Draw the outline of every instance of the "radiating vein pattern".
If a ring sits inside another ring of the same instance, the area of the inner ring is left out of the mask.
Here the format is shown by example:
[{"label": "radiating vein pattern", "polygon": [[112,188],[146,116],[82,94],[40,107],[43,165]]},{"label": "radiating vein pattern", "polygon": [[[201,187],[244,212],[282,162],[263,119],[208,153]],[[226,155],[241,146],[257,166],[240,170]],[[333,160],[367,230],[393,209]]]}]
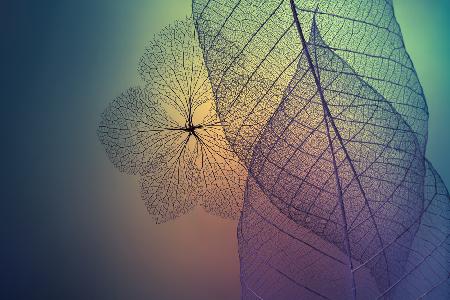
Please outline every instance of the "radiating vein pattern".
[{"label": "radiating vein pattern", "polygon": [[241,209],[246,171],[230,147],[224,135],[223,127],[228,125],[218,119],[206,70],[191,17],[167,27],[159,33],[149,45],[139,64],[139,72],[146,84],[145,87],[131,88],[114,100],[104,112],[98,130],[98,135],[110,159],[119,170],[126,173],[140,175],[141,193],[149,212],[155,219],[157,223],[168,221],[188,212],[198,204],[204,207],[207,212],[226,218],[237,218]]},{"label": "radiating vein pattern", "polygon": [[395,18],[391,0],[352,0],[348,1],[294,0],[249,1],[193,0],[194,18],[220,119],[231,120],[225,130],[226,136],[235,152],[250,171],[238,231],[243,299],[414,299],[422,297],[432,299],[447,299],[450,269],[448,238],[450,224],[449,197],[447,190],[430,163],[425,159],[428,113],[425,99],[413,65],[405,49],[400,29]]}]

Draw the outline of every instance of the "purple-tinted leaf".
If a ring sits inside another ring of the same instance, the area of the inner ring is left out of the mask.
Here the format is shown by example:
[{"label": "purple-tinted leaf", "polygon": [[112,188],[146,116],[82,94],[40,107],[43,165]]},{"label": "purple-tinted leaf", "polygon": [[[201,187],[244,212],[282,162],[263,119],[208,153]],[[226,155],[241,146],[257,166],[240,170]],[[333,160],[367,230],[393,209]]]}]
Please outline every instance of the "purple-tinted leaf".
[{"label": "purple-tinted leaf", "polygon": [[[429,178],[437,176],[425,160],[428,112],[424,96],[412,63],[405,49],[399,27],[395,19],[391,1],[378,0],[336,1],[309,0],[303,1],[193,0],[193,11],[203,53],[216,99],[219,117],[234,121],[225,130],[232,147],[249,169],[250,175],[239,231],[243,299],[358,299],[418,297],[423,294],[445,299],[449,270],[447,239],[450,212],[444,211],[442,215],[430,214],[437,207],[444,208],[449,198],[442,183],[430,183]],[[441,201],[431,208],[431,194],[438,194]],[[425,234],[436,236],[434,240],[426,239]],[[425,220],[434,226],[424,227]]]},{"label": "purple-tinted leaf", "polygon": [[[239,250],[241,261],[241,274],[242,296],[245,299],[352,299],[351,274],[347,266],[347,256],[334,245],[320,238],[311,231],[295,223],[271,204],[269,200],[254,179],[249,178],[245,195],[244,207],[238,228]],[[354,271],[355,281],[358,288],[356,295],[358,299],[416,299],[422,297],[426,299],[447,299],[450,291],[449,272],[450,230],[449,226],[450,200],[447,190],[431,164],[427,161],[425,188],[425,205],[423,213],[415,221],[419,227],[413,243],[409,247],[410,253],[402,277],[384,290],[379,289],[373,276],[365,265]],[[407,230],[403,235],[408,235]]]},{"label": "purple-tinted leaf", "polygon": [[391,297],[395,299],[413,299],[421,297],[427,299],[445,299],[449,297],[450,293],[450,216],[450,199],[448,191],[432,164],[427,159],[426,164],[425,193],[424,210],[420,223],[420,226],[415,236],[408,259],[404,275],[387,290],[382,293],[385,298]]},{"label": "purple-tinted leaf", "polygon": [[[271,202],[292,220],[333,244],[347,254],[349,271],[364,267],[370,269],[380,289],[384,289],[401,277],[417,225],[416,221],[419,217],[423,207],[423,193],[424,161],[415,134],[396,111],[391,104],[365,82],[338,56],[324,43],[316,26],[313,26],[309,44],[301,56],[295,73],[285,92],[282,102],[270,120],[254,150],[253,159],[250,165],[250,172]],[[406,229],[409,233],[402,236],[401,241],[395,243]],[[352,278],[353,289],[357,290],[356,279]]]}]

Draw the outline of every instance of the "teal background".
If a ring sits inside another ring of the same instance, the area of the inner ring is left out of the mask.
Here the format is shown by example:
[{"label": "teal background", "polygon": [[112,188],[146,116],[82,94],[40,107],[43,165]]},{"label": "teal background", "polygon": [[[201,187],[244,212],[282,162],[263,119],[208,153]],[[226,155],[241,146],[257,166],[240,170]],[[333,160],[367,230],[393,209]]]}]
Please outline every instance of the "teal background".
[{"label": "teal background", "polygon": [[[236,222],[222,220],[205,214],[200,209],[169,224],[154,225],[138,195],[137,178],[120,174],[108,160],[95,132],[101,112],[112,99],[130,86],[139,84],[136,67],[147,41],[167,24],[190,13],[190,0],[72,1],[30,1],[1,1],[0,7],[2,107],[1,130],[2,171],[1,222],[0,299],[239,299],[239,272],[236,237]],[[450,126],[450,1],[394,0],[396,14],[404,35],[405,43],[414,63],[428,101],[430,116],[428,155],[448,186],[450,182],[450,140],[448,130]]]},{"label": "teal background", "polygon": [[447,186],[450,187],[450,160],[448,156],[450,149],[450,36],[450,0],[442,0],[423,1],[419,0],[394,0],[394,7],[396,16],[402,31],[406,47],[410,55],[423,88],[428,104],[430,117],[429,122],[429,135],[427,151],[427,155],[442,177]]}]

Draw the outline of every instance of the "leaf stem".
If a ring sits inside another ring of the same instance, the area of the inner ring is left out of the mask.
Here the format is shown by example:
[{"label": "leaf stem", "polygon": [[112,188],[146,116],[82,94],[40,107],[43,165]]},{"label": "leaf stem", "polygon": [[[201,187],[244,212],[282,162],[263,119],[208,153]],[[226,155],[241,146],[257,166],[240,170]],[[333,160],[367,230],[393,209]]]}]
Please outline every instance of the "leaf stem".
[{"label": "leaf stem", "polygon": [[338,169],[335,156],[332,142],[330,134],[330,130],[329,125],[327,119],[327,115],[331,115],[330,114],[321,86],[319,78],[311,58],[308,48],[307,43],[302,30],[298,17],[297,11],[295,5],[294,0],[290,0],[290,6],[292,11],[295,24],[300,37],[301,42],[310,68],[316,84],[319,95],[321,99],[322,105],[324,109],[324,120],[326,125],[328,140],[330,145],[330,149],[332,156],[335,176],[339,198],[340,206],[344,225],[345,245],[347,253],[349,257],[349,265],[350,271],[352,278],[352,293],[353,299],[356,299],[356,287],[355,278],[353,270],[352,256],[351,251],[349,238],[348,233],[348,228],[344,204],[343,199],[342,189],[338,173]]}]

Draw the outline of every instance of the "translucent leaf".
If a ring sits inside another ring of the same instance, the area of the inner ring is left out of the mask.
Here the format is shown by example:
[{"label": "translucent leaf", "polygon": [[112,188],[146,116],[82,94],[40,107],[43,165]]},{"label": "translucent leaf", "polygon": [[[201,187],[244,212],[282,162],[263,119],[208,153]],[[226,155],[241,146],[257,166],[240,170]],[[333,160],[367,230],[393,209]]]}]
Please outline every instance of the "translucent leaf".
[{"label": "translucent leaf", "polygon": [[[242,296],[245,299],[352,299],[351,275],[347,266],[347,256],[342,251],[305,228],[292,221],[271,204],[257,183],[250,177],[246,188],[244,207],[238,228],[239,250],[241,261],[241,274]],[[426,299],[447,299],[450,292],[449,279],[449,270],[450,232],[448,215],[450,211],[450,200],[447,190],[431,164],[427,161],[425,188],[425,206],[422,216],[415,221],[419,227],[414,241],[410,247],[410,252],[404,273],[400,279],[384,290],[378,289],[375,278],[365,266],[354,271],[357,288],[357,299],[416,299],[422,297]]]},{"label": "translucent leaf", "polygon": [[313,26],[310,43],[300,58],[297,70],[287,88],[281,104],[270,120],[254,150],[250,172],[272,202],[292,220],[332,243],[349,256],[348,267],[351,271],[363,265],[370,269],[381,290],[388,287],[402,275],[415,230],[403,236],[400,243],[394,243],[403,232],[416,225],[423,207],[423,193],[424,161],[415,135],[390,103],[356,75],[354,71],[338,56],[324,44],[316,26]]},{"label": "translucent leaf", "polygon": [[[225,128],[227,137],[239,157],[249,168],[250,174],[239,233],[243,298],[256,299],[356,299],[418,297],[422,294],[445,298],[449,270],[448,251],[441,243],[447,244],[449,212],[445,211],[441,216],[430,215],[429,196],[433,189],[445,204],[449,200],[443,184],[429,185],[430,169],[425,160],[428,114],[425,99],[412,63],[405,49],[399,27],[395,19],[391,1],[376,0],[372,1],[247,1],[193,0],[193,11],[220,118],[234,119],[233,125]],[[427,233],[437,237],[432,243],[437,251],[428,257],[430,245],[426,244],[422,224],[427,220],[442,225],[428,228]],[[255,112],[259,112],[260,126],[248,126],[255,117]],[[420,278],[422,285],[415,284],[413,278]]]},{"label": "translucent leaf", "polygon": [[[240,158],[248,164],[251,149],[264,123],[272,114],[280,100],[282,92],[294,74],[299,57],[303,48],[292,16],[291,1],[285,0],[253,1],[247,0],[193,0],[193,12],[204,56],[217,102],[220,118],[235,118],[233,125],[226,128],[227,135]],[[412,63],[405,49],[400,29],[395,18],[391,1],[381,0],[297,0],[296,4],[300,23],[310,25],[315,12],[318,27],[326,44],[349,64],[360,77],[380,93],[402,116],[418,137],[421,150],[425,152],[428,112],[423,92]],[[250,130],[246,125],[252,124],[255,111],[259,112],[259,118],[262,124]],[[265,78],[264,82],[260,85],[260,78]],[[306,36],[310,30],[306,27]]]},{"label": "translucent leaf", "polygon": [[159,33],[148,47],[139,64],[139,71],[146,84],[144,88],[131,88],[113,101],[103,114],[98,131],[98,135],[111,161],[121,172],[140,175],[142,197],[150,213],[158,223],[168,221],[188,212],[198,203],[212,214],[227,218],[237,218],[242,207],[243,189],[247,172],[231,149],[224,135],[223,127],[228,125],[218,119],[209,81],[191,19],[186,19],[166,28]]}]

